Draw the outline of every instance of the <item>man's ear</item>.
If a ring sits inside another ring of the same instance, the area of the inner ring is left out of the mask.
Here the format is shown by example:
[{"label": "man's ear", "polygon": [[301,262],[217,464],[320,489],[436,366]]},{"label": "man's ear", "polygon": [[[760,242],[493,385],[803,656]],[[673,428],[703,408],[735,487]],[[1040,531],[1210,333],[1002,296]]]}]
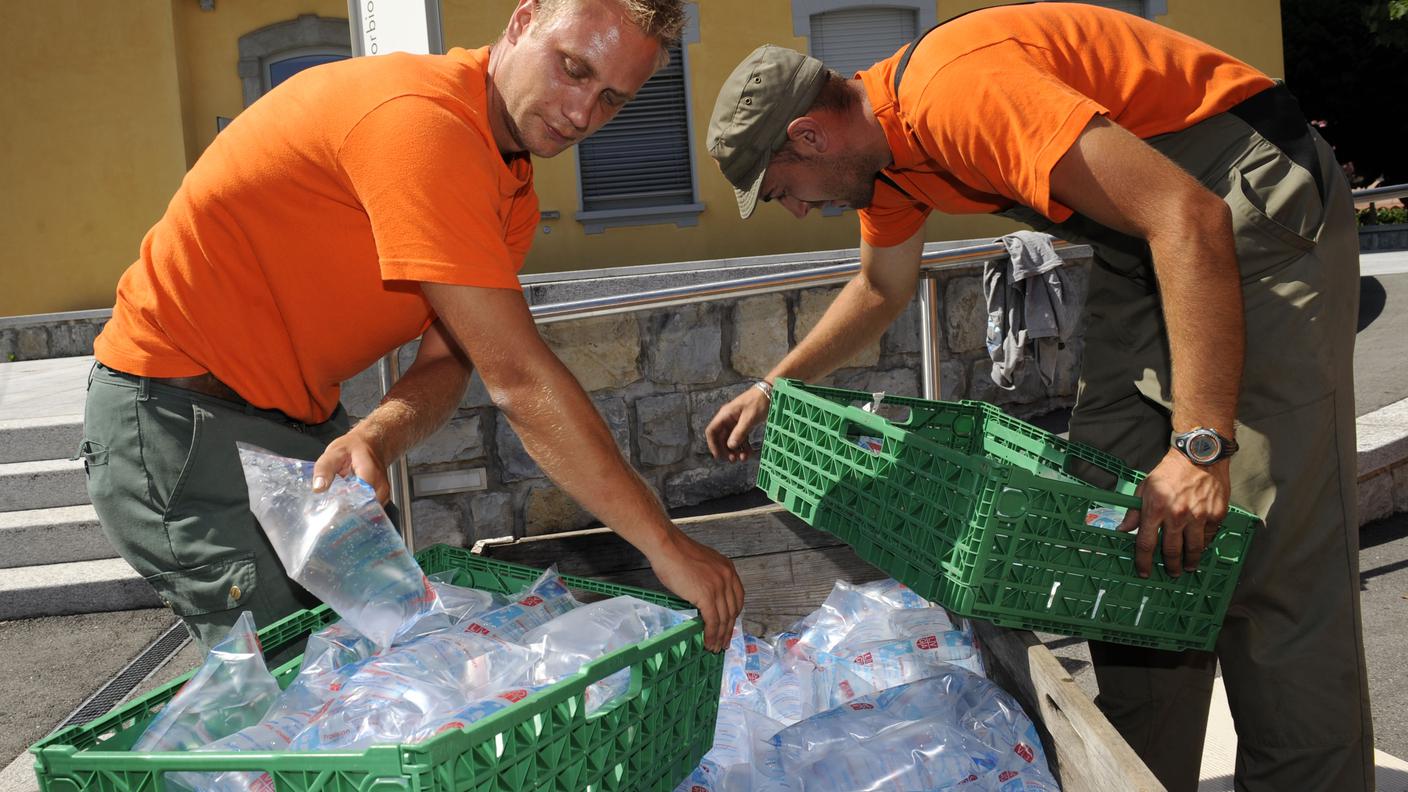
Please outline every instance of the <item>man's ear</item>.
[{"label": "man's ear", "polygon": [[823,153],[829,148],[829,135],[824,125],[817,119],[811,116],[803,115],[790,122],[787,128],[787,135],[799,153],[805,156]]},{"label": "man's ear", "polygon": [[523,35],[531,23],[536,12],[537,0],[519,0],[511,16],[503,37],[511,43],[517,43],[518,39]]}]

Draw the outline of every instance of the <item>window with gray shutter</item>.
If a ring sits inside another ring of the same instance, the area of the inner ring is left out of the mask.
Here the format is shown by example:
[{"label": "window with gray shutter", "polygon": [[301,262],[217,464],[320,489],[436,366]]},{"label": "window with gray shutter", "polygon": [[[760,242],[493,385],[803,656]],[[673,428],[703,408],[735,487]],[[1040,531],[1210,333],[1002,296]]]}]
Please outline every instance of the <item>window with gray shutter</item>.
[{"label": "window with gray shutter", "polygon": [[681,47],[670,47],[670,63],[654,75],[613,120],[578,145],[582,207],[585,212],[650,208],[694,204],[694,190],[686,84],[687,67]]},{"label": "window with gray shutter", "polygon": [[811,54],[846,78],[890,56],[918,35],[918,13],[912,8],[862,7],[835,10],[814,14],[810,17],[811,27],[810,44]]}]

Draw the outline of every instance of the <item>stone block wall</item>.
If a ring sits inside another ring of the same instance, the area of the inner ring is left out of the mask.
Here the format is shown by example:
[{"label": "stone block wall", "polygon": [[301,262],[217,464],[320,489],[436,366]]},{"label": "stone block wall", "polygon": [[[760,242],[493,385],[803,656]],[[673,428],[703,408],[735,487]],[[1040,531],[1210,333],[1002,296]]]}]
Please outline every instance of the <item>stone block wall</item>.
[{"label": "stone block wall", "polygon": [[0,363],[88,355],[92,354],[93,342],[110,317],[110,310],[101,310],[28,317],[0,318]]},{"label": "stone block wall", "polygon": [[[757,465],[716,462],[708,455],[703,432],[717,409],[771,369],[816,323],[841,287],[818,288],[544,325],[541,334],[592,396],[624,456],[670,507],[686,506],[752,490]],[[502,415],[493,406],[476,375],[452,421],[407,455],[412,476],[466,469],[482,469],[485,490],[413,498],[412,513],[419,546],[441,541],[464,545],[486,538],[543,534],[583,528],[595,521],[544,477]],[[974,398],[993,402],[1024,418],[1072,404],[1082,347],[1079,336],[1063,350],[1057,380],[1047,388],[1032,365],[1025,368],[1012,392],[993,385],[984,344],[986,314],[981,285],[981,264],[945,272],[939,277],[942,399]],[[920,343],[917,305],[911,305],[877,343],[864,349],[823,383],[862,391],[920,395]],[[32,317],[0,318],[0,362],[92,354],[92,343],[111,313],[105,310]],[[382,397],[375,366],[344,384],[343,402],[353,416],[365,416]],[[551,302],[613,288],[604,279],[573,285],[565,296],[562,285],[529,285],[530,302]],[[788,262],[760,259],[764,266],[812,266],[855,256],[854,250],[817,253],[810,260]],[[723,280],[745,270],[730,268],[672,273],[670,278]],[[409,344],[400,351],[403,370],[412,363],[417,345]],[[1085,279],[1088,259],[1071,264],[1074,279]],[[628,291],[655,287],[628,284]]]}]

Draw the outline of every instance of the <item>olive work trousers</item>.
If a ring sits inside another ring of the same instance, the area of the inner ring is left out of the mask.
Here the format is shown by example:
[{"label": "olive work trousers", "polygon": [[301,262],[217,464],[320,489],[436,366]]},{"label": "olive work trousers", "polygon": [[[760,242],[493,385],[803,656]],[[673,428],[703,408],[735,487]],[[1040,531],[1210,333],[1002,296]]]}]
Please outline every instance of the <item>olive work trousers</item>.
[{"label": "olive work trousers", "polygon": [[[1219,660],[1238,737],[1235,788],[1255,792],[1372,790],[1373,740],[1360,617],[1353,360],[1359,292],[1358,239],[1350,192],[1327,143],[1306,128],[1319,157],[1320,181],[1241,118],[1224,112],[1182,131],[1146,140],[1225,200],[1232,213],[1246,319],[1246,353],[1236,429],[1240,450],[1231,460],[1232,502],[1262,517],[1213,653],[1171,652],[1091,642],[1101,710],[1171,792],[1196,791],[1215,668]],[[1154,468],[1170,448],[1172,399],[1168,339],[1148,246],[1078,215],[1059,225],[1020,208],[1006,214],[1064,239],[1093,245],[1096,254],[1086,306],[1082,373],[1070,427],[1070,438],[1110,452],[1142,471]]]},{"label": "olive work trousers", "polygon": [[[290,579],[251,510],[235,441],[245,441],[283,455],[313,460],[349,426],[341,406],[327,422],[314,425],[300,423],[278,412],[258,409],[95,365],[89,379],[81,455],[86,465],[88,491],[106,536],[122,556],[152,585],[166,606],[182,619],[204,652],[223,639],[242,611],[251,610],[260,629],[287,615],[320,602]],[[298,645],[278,654],[275,661],[289,659],[302,650]]]}]

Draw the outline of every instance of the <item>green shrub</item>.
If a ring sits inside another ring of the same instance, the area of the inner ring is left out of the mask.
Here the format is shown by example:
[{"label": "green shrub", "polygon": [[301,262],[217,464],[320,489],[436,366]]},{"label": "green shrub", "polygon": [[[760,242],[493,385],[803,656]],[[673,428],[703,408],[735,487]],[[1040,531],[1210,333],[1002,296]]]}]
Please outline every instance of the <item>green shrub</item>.
[{"label": "green shrub", "polygon": [[1393,207],[1370,207],[1358,211],[1358,221],[1361,226],[1378,224],[1383,225],[1408,223],[1408,207],[1400,206]]}]

